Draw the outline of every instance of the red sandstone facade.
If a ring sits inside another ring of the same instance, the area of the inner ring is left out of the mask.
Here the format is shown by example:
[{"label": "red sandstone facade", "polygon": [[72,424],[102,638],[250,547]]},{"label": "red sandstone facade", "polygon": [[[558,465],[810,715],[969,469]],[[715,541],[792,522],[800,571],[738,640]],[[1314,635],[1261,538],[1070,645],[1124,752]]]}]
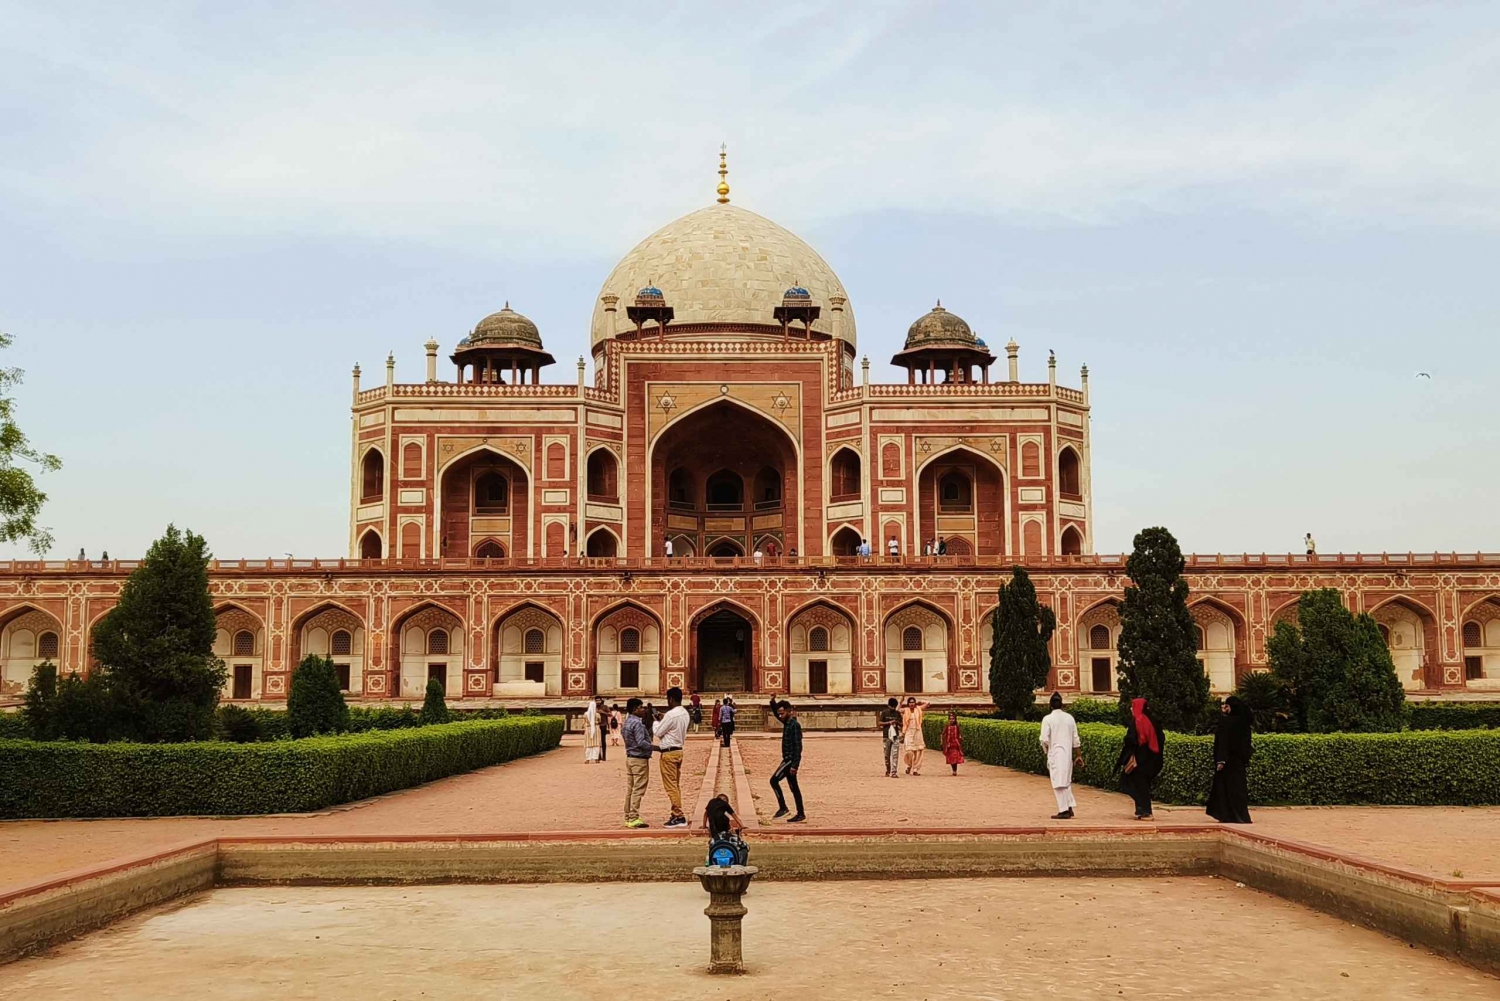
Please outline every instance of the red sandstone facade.
[{"label": "red sandstone facade", "polygon": [[[856,383],[854,309],[828,264],[788,231],[724,201],[684,217],[642,241],[604,282],[592,323],[594,378],[543,384],[541,371],[553,363],[534,324],[508,307],[484,319],[453,349],[454,381],[438,380],[438,344],[428,342],[425,381],[399,384],[389,358],[384,385],[362,390],[354,370],[349,559],[215,563],[210,575],[221,618],[217,651],[231,668],[229,699],[284,700],[292,667],[308,652],[332,656],[354,697],[419,699],[430,677],[442,679],[451,698],[616,696],[682,686],[691,690],[862,696],[915,691],[985,697],[991,608],[1011,565],[1026,565],[1058,618],[1049,688],[1106,693],[1113,685],[1123,560],[1093,556],[1087,368],[1077,390],[1059,385],[1050,357],[1047,382],[1020,382],[1017,345],[1007,345],[1007,377],[992,378],[990,349],[941,304],[915,322],[894,363],[908,370],[906,383],[871,385],[867,358]],[[1265,662],[1265,638],[1304,588],[1330,586],[1382,622],[1405,685],[1416,691],[1500,687],[1500,556],[1352,557],[1193,557],[1188,574],[1204,667],[1219,692]],[[16,698],[36,662],[87,671],[90,631],[115,600],[130,563],[0,563],[0,696]]]}]

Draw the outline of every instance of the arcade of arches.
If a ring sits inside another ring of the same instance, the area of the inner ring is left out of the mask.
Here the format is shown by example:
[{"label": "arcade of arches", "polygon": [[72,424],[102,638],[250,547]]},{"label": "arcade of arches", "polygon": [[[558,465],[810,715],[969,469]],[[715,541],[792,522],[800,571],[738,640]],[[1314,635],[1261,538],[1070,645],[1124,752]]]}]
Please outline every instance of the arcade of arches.
[{"label": "arcade of arches", "polygon": [[800,497],[797,456],[790,436],[766,417],[730,401],[720,401],[680,418],[667,427],[653,446],[651,469],[652,524],[658,553],[664,537],[673,539],[674,556],[743,556],[759,550],[770,556],[796,548]]}]

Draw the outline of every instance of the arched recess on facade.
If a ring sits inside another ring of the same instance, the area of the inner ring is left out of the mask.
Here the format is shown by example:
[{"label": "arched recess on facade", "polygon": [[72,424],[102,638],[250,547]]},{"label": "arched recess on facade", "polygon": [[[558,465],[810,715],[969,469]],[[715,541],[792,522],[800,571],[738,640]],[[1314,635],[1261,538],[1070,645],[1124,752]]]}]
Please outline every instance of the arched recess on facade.
[{"label": "arched recess on facade", "polygon": [[619,556],[622,548],[619,539],[610,528],[602,526],[595,529],[588,534],[585,545],[585,555],[594,558],[613,558]]},{"label": "arched recess on facade", "polygon": [[689,684],[697,691],[741,692],[754,690],[754,667],[764,662],[764,628],[759,616],[747,606],[728,598],[719,598],[695,612],[689,619]]},{"label": "arched recess on facade", "polygon": [[212,653],[226,664],[227,674],[222,697],[233,700],[249,700],[261,698],[265,649],[265,629],[260,617],[241,605],[227,601],[215,607],[216,632]]},{"label": "arched recess on facade", "polygon": [[839,527],[831,535],[829,541],[829,552],[833,555],[839,557],[852,557],[857,555],[862,538],[858,530],[852,526],[846,524]]},{"label": "arched recess on facade", "polygon": [[361,559],[380,559],[384,554],[383,540],[379,531],[373,527],[368,529],[361,535],[359,545],[359,554]]},{"label": "arched recess on facade", "polygon": [[613,451],[607,445],[598,445],[588,452],[586,462],[586,484],[587,496],[590,501],[612,504],[618,503],[620,498],[618,462]]},{"label": "arched recess on facade", "polygon": [[[304,612],[293,621],[290,632],[288,667],[294,669],[306,655],[318,655],[332,660],[342,688],[352,694],[361,694],[364,690],[364,676],[366,641],[362,616],[346,606],[332,601],[325,601]],[[384,694],[384,678],[371,685],[371,694]]]},{"label": "arched recess on facade", "polygon": [[[753,535],[772,534],[782,552],[799,546],[800,506],[804,474],[800,444],[786,427],[751,405],[722,396],[689,409],[672,419],[647,446],[649,522],[669,525],[669,511],[679,519],[695,517],[702,526],[707,518],[736,526],[710,532],[705,528],[694,549],[708,556],[719,539],[732,538],[741,554],[751,551]],[[732,500],[730,476],[740,484],[739,501]],[[651,538],[648,553],[660,553],[661,539]]]},{"label": "arched recess on facade", "polygon": [[795,695],[828,695],[851,694],[854,690],[858,640],[858,633],[855,621],[848,611],[830,602],[816,600],[800,607],[789,617],[786,635],[789,692]]},{"label": "arched recess on facade", "polygon": [[1006,470],[995,458],[967,446],[951,446],[923,459],[917,468],[918,518],[918,553],[927,542],[944,541],[949,555],[997,555],[1006,552]]},{"label": "arched recess on facade", "polygon": [[1079,667],[1080,690],[1087,693],[1109,694],[1118,690],[1118,642],[1120,630],[1119,601],[1115,598],[1106,598],[1092,604],[1079,613],[1073,632]]},{"label": "arched recess on facade", "polygon": [[1483,597],[1465,608],[1460,616],[1460,644],[1464,670],[1464,681],[1468,687],[1481,690],[1500,690],[1500,594]]},{"label": "arched recess on facade", "polygon": [[622,601],[607,607],[596,616],[590,630],[594,655],[596,694],[608,695],[658,694],[662,693],[663,640],[664,632],[659,618],[647,608],[631,601]]},{"label": "arched recess on facade", "polygon": [[372,446],[365,451],[361,458],[361,484],[360,497],[361,503],[375,503],[383,500],[385,481],[385,458],[381,448]]},{"label": "arched recess on facade", "polygon": [[462,557],[472,554],[473,543],[484,537],[494,538],[510,555],[530,556],[529,518],[533,507],[531,473],[512,456],[491,445],[481,444],[460,453],[443,466],[438,477],[439,540],[438,553],[445,557]]},{"label": "arched recess on facade", "polygon": [[1247,651],[1248,631],[1243,615],[1231,605],[1211,596],[1205,596],[1192,602],[1188,607],[1195,624],[1198,658],[1210,680],[1211,690],[1216,693],[1229,693],[1235,689],[1248,659]]},{"label": "arched recess on facade", "polygon": [[1060,497],[1065,500],[1082,501],[1082,460],[1077,450],[1070,444],[1064,446],[1059,450],[1057,460],[1057,486]]},{"label": "arched recess on facade", "polygon": [[912,599],[886,614],[883,625],[887,691],[904,693],[943,692],[951,690],[950,652],[956,648],[953,621],[945,611],[921,599]]},{"label": "arched recess on facade", "polygon": [[1480,690],[1500,690],[1500,595],[1489,595],[1472,603],[1461,612],[1459,642],[1464,682],[1467,687]]},{"label": "arched recess on facade", "polygon": [[443,685],[448,699],[459,698],[464,694],[464,670],[466,663],[468,632],[461,616],[448,607],[432,602],[425,602],[404,612],[391,623],[392,664],[398,667],[396,690],[402,699],[424,699],[428,680],[436,677]]},{"label": "arched recess on facade", "polygon": [[525,602],[502,612],[493,622],[491,640],[493,676],[497,695],[533,695],[560,696],[564,694],[563,660],[565,632],[561,618],[552,610],[531,602]]},{"label": "arched recess on facade", "polygon": [[856,450],[846,445],[836,449],[830,459],[829,465],[830,473],[829,479],[830,503],[836,503],[859,501],[862,496],[862,459]]},{"label": "arched recess on facade", "polygon": [[1440,634],[1435,616],[1423,603],[1407,595],[1397,595],[1386,599],[1368,610],[1390,650],[1397,676],[1406,690],[1437,688],[1441,681]]},{"label": "arched recess on facade", "polygon": [[1083,554],[1083,535],[1076,525],[1067,525],[1062,531],[1059,541],[1059,553],[1064,556],[1077,556]]},{"label": "arched recess on facade", "polygon": [[64,633],[60,621],[51,613],[35,605],[26,603],[8,610],[0,619],[0,695],[15,699],[23,694],[36,667],[47,662],[62,669],[62,640]]},{"label": "arched recess on facade", "polygon": [[506,558],[506,551],[502,542],[494,538],[486,538],[479,541],[475,546],[473,552],[474,558],[498,560]]}]

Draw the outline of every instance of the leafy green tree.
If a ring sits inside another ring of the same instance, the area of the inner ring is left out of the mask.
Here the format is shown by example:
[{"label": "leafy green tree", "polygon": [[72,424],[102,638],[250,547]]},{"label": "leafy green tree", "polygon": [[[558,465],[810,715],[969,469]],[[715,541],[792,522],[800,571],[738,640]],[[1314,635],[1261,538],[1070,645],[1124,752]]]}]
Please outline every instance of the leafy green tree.
[{"label": "leafy green tree", "polygon": [[426,688],[424,703],[420,713],[419,721],[421,725],[439,724],[449,722],[450,715],[445,703],[443,683],[436,678],[429,678]]},{"label": "leafy green tree", "polygon": [[1299,728],[1299,721],[1293,709],[1290,690],[1285,681],[1271,671],[1258,670],[1247,673],[1242,679],[1234,694],[1242,700],[1250,712],[1257,732],[1283,732],[1294,731]]},{"label": "leafy green tree", "polygon": [[125,582],[118,604],[104,617],[94,634],[93,647],[96,660],[105,667],[130,738],[146,742],[212,739],[215,731],[215,711],[226,676],[225,664],[213,655],[216,624],[207,578],[208,549],[203,537],[168,526],[166,533],[151,546],[140,565]]},{"label": "leafy green tree", "polygon": [[340,687],[336,668],[332,660],[310,653],[302,661],[293,674],[288,702],[288,722],[292,735],[299,738],[318,734],[343,732],[349,728],[349,710]]},{"label": "leafy green tree", "polygon": [[1405,697],[1388,648],[1369,614],[1354,615],[1345,606],[1336,588],[1305,591],[1298,600],[1297,625],[1282,620],[1266,645],[1272,673],[1287,686],[1293,711],[1302,727],[1311,732],[1386,732],[1402,730],[1405,722]]},{"label": "leafy green tree", "polygon": [[1034,705],[1036,689],[1046,684],[1051,664],[1047,645],[1055,629],[1056,621],[1053,611],[1038,601],[1034,586],[1025,570],[1015,566],[1011,583],[999,587],[999,602],[992,616],[993,639],[989,680],[992,698],[1000,715],[1006,718],[1025,719]]},{"label": "leafy green tree", "polygon": [[[49,531],[36,523],[47,495],[38,489],[30,471],[17,462],[27,463],[39,472],[56,471],[62,467],[59,457],[36,450],[15,421],[15,404],[10,393],[22,382],[24,374],[20,368],[0,366],[0,540],[8,543],[25,540],[29,549],[38,555],[44,555],[52,546],[53,538]],[[0,333],[0,350],[10,346],[14,341],[8,334]]]},{"label": "leafy green tree", "polygon": [[39,741],[55,740],[58,736],[56,709],[58,674],[56,667],[48,661],[35,667],[24,696],[23,710],[31,739]]},{"label": "leafy green tree", "polygon": [[1135,536],[1133,550],[1126,566],[1133,585],[1126,588],[1120,611],[1121,631],[1118,644],[1120,701],[1123,711],[1134,697],[1147,697],[1152,715],[1167,729],[1193,733],[1204,724],[1209,707],[1209,681],[1196,656],[1196,628],[1187,606],[1188,586],[1182,574],[1185,562],[1177,542],[1168,529],[1157,527],[1143,530]]}]

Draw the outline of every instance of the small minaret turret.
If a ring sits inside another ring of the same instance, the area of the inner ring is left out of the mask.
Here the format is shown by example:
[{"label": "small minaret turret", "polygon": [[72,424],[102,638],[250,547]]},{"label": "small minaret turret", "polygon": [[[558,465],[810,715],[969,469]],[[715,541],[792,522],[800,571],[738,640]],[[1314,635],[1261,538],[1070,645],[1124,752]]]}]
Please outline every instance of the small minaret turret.
[{"label": "small minaret turret", "polygon": [[425,344],[427,372],[426,380],[429,385],[437,382],[437,353],[440,345],[435,339],[430,338]]},{"label": "small minaret turret", "polygon": [[357,362],[353,368],[352,372],[353,392],[353,397],[357,402],[360,391],[361,368]]},{"label": "small minaret turret", "polygon": [[1006,350],[1008,358],[1008,377],[1010,383],[1018,383],[1018,359],[1019,345],[1012,339],[1006,344]]},{"label": "small minaret turret", "polygon": [[386,362],[386,385],[388,390],[394,386],[395,380],[395,365],[394,354],[392,350],[388,355]]}]

